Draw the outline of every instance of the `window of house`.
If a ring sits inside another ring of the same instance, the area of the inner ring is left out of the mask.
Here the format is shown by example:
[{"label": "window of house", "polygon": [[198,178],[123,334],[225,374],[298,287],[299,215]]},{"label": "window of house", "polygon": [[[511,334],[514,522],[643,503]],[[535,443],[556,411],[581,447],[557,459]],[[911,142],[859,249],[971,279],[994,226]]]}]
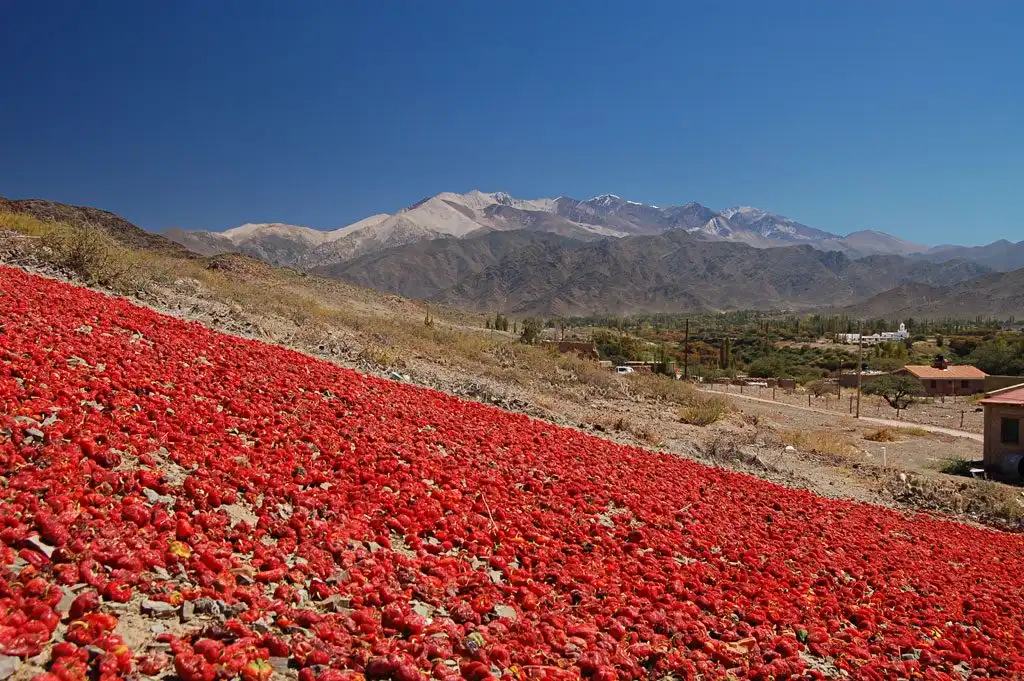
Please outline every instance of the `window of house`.
[{"label": "window of house", "polygon": [[1020,444],[1020,421],[1015,418],[1002,417],[1001,422],[1001,436],[1000,440],[1002,444]]},{"label": "window of house", "polygon": [[963,380],[961,380],[961,388],[967,388],[969,383],[969,381],[965,379]]},{"label": "window of house", "polygon": [[933,389],[937,388],[937,380],[931,380],[930,383],[930,387]]}]

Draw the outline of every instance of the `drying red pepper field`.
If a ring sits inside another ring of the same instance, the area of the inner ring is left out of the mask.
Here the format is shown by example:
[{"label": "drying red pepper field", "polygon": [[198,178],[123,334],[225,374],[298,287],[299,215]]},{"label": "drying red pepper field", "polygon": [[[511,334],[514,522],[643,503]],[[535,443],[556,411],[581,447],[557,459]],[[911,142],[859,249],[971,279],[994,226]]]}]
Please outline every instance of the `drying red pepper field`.
[{"label": "drying red pepper field", "polygon": [[83,289],[0,267],[0,655],[16,657],[46,680],[177,675],[183,681],[226,679],[464,679],[895,679],[1024,678],[1024,542],[1021,537],[787,489],[749,477],[614,443],[432,391],[361,375],[286,349],[231,337]]}]

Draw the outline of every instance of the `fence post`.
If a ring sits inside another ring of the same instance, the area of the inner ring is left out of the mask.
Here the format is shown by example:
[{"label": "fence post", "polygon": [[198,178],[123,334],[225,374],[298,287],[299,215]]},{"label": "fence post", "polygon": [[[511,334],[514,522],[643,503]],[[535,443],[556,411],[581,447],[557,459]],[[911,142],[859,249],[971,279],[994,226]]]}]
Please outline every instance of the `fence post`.
[{"label": "fence post", "polygon": [[811,405],[811,395],[812,394],[808,393],[808,407],[812,406]]},{"label": "fence post", "polygon": [[850,395],[849,413],[853,414],[853,404],[854,396]]},{"label": "fence post", "polygon": [[772,399],[773,401],[776,400],[776,387],[777,386],[773,385],[772,390]]},{"label": "fence post", "polygon": [[964,425],[964,422],[965,410],[961,410],[960,425],[960,429],[962,429]]}]

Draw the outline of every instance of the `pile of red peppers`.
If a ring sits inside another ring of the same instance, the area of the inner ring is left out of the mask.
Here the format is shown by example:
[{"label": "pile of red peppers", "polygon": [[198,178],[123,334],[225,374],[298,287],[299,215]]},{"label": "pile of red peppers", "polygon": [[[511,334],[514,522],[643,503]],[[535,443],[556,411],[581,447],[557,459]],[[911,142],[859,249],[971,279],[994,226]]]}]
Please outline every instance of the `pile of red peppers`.
[{"label": "pile of red peppers", "polygon": [[[221,334],[105,295],[0,267],[0,654],[41,666],[40,681],[175,675],[183,681],[264,680],[279,674],[314,680],[667,679],[899,679],[1024,678],[1024,538],[935,518],[823,497],[673,457],[621,445],[430,390],[365,376],[283,348]],[[171,613],[167,626],[137,629],[143,611]]]}]

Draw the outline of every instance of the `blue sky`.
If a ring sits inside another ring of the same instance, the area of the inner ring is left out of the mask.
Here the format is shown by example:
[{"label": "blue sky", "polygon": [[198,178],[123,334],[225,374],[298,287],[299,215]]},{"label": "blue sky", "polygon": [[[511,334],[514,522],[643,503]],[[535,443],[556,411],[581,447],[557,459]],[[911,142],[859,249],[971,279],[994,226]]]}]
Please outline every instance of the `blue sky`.
[{"label": "blue sky", "polygon": [[373,213],[393,211],[438,191],[502,190],[523,198],[564,195],[585,198],[605,192],[660,205],[696,200],[711,206],[755,205],[837,233],[872,227],[925,243],[980,243],[1002,238],[1024,238],[1024,52],[1019,41],[1024,2],[958,2],[682,1],[350,2],[182,1],[172,2],[4,2],[0,14],[0,195],[40,197],[110,209],[147,228],[221,229],[249,221],[282,221],[330,229]]}]

